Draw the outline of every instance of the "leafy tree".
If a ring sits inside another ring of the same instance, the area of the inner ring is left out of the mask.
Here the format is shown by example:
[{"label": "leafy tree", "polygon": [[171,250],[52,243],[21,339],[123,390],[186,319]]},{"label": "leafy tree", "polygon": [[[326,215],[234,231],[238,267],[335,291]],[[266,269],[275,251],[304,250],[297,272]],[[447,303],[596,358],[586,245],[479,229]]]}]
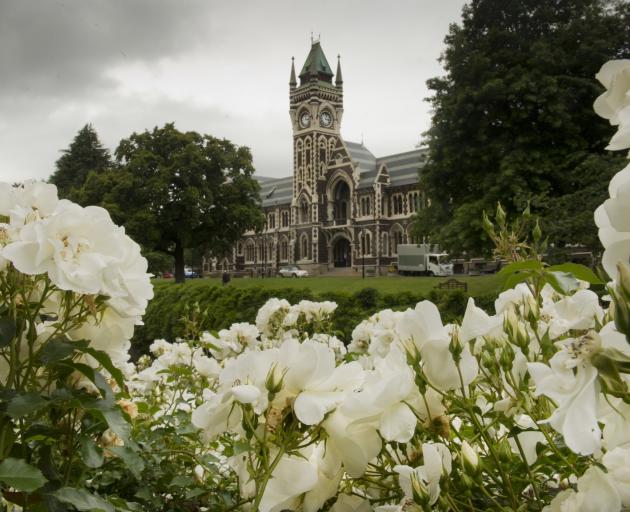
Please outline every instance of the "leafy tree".
[{"label": "leafy tree", "polygon": [[630,8],[628,3],[599,0],[472,0],[463,10],[462,24],[452,24],[445,40],[446,48],[441,58],[446,74],[428,81],[433,109],[432,126],[427,133],[428,163],[421,173],[420,182],[432,205],[418,214],[414,222],[417,235],[431,237],[453,252],[481,252],[487,243],[482,226],[482,211],[492,211],[499,199],[508,213],[517,213],[531,200],[532,211],[541,217],[544,231],[551,234],[550,242],[596,244],[596,230],[592,217],[593,206],[605,199],[610,166],[619,169],[621,157],[604,156],[604,148],[614,129],[593,113],[592,102],[603,91],[593,76],[608,59],[630,57]]},{"label": "leafy tree", "polygon": [[77,201],[81,200],[79,190],[85,183],[90,172],[101,172],[110,168],[112,164],[109,152],[101,143],[96,132],[91,124],[86,124],[77,134],[68,148],[62,151],[63,155],[55,162],[56,171],[49,177],[49,182],[56,185],[60,197],[68,198]]},{"label": "leafy tree", "polygon": [[215,254],[223,254],[229,251],[246,229],[258,228],[264,220],[258,195],[259,185],[253,177],[254,170],[249,148],[235,146],[230,141],[192,132],[180,133],[171,122],[160,128],[156,127],[151,132],[135,133],[120,142],[115,154],[118,165],[106,173],[90,175],[82,192],[82,199],[105,206],[116,221],[123,223],[128,233],[148,250],[158,251],[171,255],[175,260],[175,277],[177,282],[184,281],[184,249],[207,247]]}]

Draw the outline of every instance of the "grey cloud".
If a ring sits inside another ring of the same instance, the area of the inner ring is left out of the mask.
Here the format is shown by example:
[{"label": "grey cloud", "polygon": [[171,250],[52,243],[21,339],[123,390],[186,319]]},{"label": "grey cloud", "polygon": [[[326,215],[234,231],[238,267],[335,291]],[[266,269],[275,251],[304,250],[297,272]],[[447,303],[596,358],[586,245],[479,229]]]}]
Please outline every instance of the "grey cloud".
[{"label": "grey cloud", "polygon": [[171,56],[190,50],[200,33],[204,33],[203,15],[210,5],[204,1],[148,0],[83,0],[79,2],[71,0],[0,0],[0,68],[3,76],[0,82],[0,94],[23,95],[37,95],[71,97],[77,94],[89,94],[92,88],[106,88],[112,85],[103,75],[103,70],[119,61],[144,61]]},{"label": "grey cloud", "polygon": [[337,53],[341,53],[344,78],[344,115],[342,135],[352,141],[365,137],[367,147],[380,156],[410,149],[429,124],[429,106],[421,101],[428,95],[424,82],[442,71],[437,61],[449,23],[458,20],[464,0],[319,0],[316,6],[308,0],[0,0],[0,179],[46,178],[53,170],[55,160],[84,124],[91,121],[105,144],[113,150],[123,136],[174,120],[180,130],[190,129],[228,139],[251,148],[258,173],[280,177],[291,172],[291,132],[287,113],[290,58],[293,54],[300,68],[309,50],[309,33],[321,34],[322,45],[334,69]]},{"label": "grey cloud", "polygon": [[[121,138],[173,121],[180,131],[196,131],[231,140],[234,144],[250,147],[254,156],[254,164],[260,173],[280,176],[290,174],[290,131],[288,126],[269,127],[263,118],[253,122],[216,107],[203,108],[167,99],[149,103],[137,98],[100,98],[101,107],[98,113],[91,115],[85,111],[50,122],[38,113],[53,110],[57,101],[49,99],[39,99],[32,104],[30,109],[26,108],[27,100],[22,99],[16,102],[0,101],[0,111],[6,113],[12,123],[3,123],[0,119],[0,181],[20,181],[32,178],[45,179],[54,171],[54,162],[61,156],[60,152],[68,146],[80,128],[88,122],[92,124],[104,145],[113,153]],[[261,132],[265,134],[264,141],[260,136]]]}]

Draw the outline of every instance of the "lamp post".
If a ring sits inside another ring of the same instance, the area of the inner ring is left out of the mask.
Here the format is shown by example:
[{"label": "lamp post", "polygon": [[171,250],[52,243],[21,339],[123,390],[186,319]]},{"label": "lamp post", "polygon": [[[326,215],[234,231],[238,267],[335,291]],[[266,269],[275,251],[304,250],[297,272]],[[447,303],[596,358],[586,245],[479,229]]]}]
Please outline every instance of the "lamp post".
[{"label": "lamp post", "polygon": [[264,278],[266,273],[267,259],[267,251],[268,249],[267,238],[264,234],[263,237],[263,242],[262,240],[263,248],[263,261],[262,278]]},{"label": "lamp post", "polygon": [[363,233],[361,240],[362,263],[362,277],[364,280],[365,276],[365,244],[366,246],[365,237],[365,233]]}]

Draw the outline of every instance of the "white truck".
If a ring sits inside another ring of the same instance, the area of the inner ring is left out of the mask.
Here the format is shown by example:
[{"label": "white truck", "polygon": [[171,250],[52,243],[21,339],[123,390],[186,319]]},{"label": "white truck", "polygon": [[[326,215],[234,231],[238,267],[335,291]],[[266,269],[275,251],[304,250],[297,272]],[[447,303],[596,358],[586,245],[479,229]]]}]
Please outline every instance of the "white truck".
[{"label": "white truck", "polygon": [[453,267],[448,254],[431,251],[431,247],[427,244],[400,244],[397,246],[398,258],[398,273],[402,275],[411,274],[420,274],[438,276],[449,276],[453,275]]}]

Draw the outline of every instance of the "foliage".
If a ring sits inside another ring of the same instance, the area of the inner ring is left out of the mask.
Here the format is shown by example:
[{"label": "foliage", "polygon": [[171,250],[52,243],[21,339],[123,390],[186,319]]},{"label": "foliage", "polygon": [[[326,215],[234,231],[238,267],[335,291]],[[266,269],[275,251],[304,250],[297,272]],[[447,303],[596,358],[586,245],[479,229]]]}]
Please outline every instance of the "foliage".
[{"label": "foliage", "polygon": [[49,177],[49,182],[57,186],[59,197],[70,199],[84,205],[92,202],[83,202],[80,190],[88,179],[90,172],[101,173],[111,168],[112,162],[108,150],[104,148],[91,124],[86,124],[76,135],[68,149],[62,151],[63,155],[56,161],[54,173]]},{"label": "foliage", "polygon": [[[180,502],[221,510],[240,504],[262,511],[289,510],[344,510],[349,503],[366,511],[522,509],[523,499],[535,510],[567,500],[577,503],[599,497],[602,510],[618,510],[627,499],[621,447],[625,406],[630,400],[625,382],[627,347],[611,348],[617,338],[610,315],[569,271],[583,279],[598,281],[589,269],[576,265],[560,268],[546,267],[536,259],[517,262],[503,270],[506,277],[526,274],[522,282],[499,296],[497,316],[488,316],[469,301],[461,325],[443,328],[436,309],[428,301],[402,312],[381,311],[354,328],[348,354],[331,335],[334,304],[303,301],[295,305],[272,298],[259,309],[254,325],[238,324],[214,334],[203,331],[196,323],[205,313],[196,310],[187,328],[191,339],[173,344],[158,339],[151,347],[155,359],[140,361],[143,368],[131,381],[138,401],[157,403],[161,393],[167,397],[156,421],[179,403],[184,410],[192,407],[192,424],[203,429],[203,438],[180,441],[195,458],[179,470],[188,476],[200,457],[214,462],[201,472],[207,490],[223,483],[223,491],[203,494],[198,478],[181,478],[189,495]],[[581,371],[595,372],[607,395],[599,398],[610,429],[602,431],[607,455],[593,454],[602,433],[590,441],[591,400],[572,401],[573,393],[588,393],[593,381],[580,379]],[[369,288],[356,295],[356,302],[371,308],[378,303],[377,294]],[[562,372],[563,386],[576,386],[575,391],[552,387],[552,368]],[[628,288],[623,283],[615,295],[627,309]],[[571,365],[561,371],[556,361],[567,358],[578,363],[577,375]],[[563,414],[581,416],[583,422],[547,420]],[[176,423],[187,429],[185,415],[177,415]],[[149,458],[156,446],[146,449]]]},{"label": "foliage", "polygon": [[[363,279],[359,276],[329,276],[325,275],[294,279],[276,277],[254,278],[234,278],[229,282],[229,287],[241,289],[298,289],[307,288],[315,294],[342,291],[350,293],[356,293],[366,287],[374,288],[383,294],[396,294],[409,292],[414,294],[427,295],[437,286],[450,278],[425,276],[402,276],[398,275],[378,276]],[[479,276],[457,275],[453,277],[466,284],[470,295],[476,296],[499,292],[499,282],[495,274],[488,274]],[[188,286],[195,287],[217,286],[222,284],[220,277],[208,277],[203,279],[186,281]],[[163,280],[154,280],[156,286],[162,286]]]},{"label": "foliage", "polygon": [[[150,344],[157,338],[163,338],[172,342],[185,334],[186,326],[182,319],[189,317],[191,312],[197,309],[204,313],[197,316],[200,329],[213,331],[227,328],[236,322],[253,322],[260,307],[271,297],[281,297],[292,302],[303,300],[332,300],[339,305],[332,318],[333,332],[343,340],[350,341],[352,329],[364,318],[382,309],[388,308],[399,310],[414,306],[419,301],[428,298],[437,304],[445,319],[449,321],[460,319],[464,312],[468,296],[459,290],[454,291],[434,290],[426,295],[415,293],[383,293],[369,287],[353,294],[342,292],[327,292],[317,293],[306,287],[298,289],[290,288],[263,289],[255,288],[240,289],[231,287],[209,286],[194,286],[192,282],[183,285],[161,284],[155,287],[155,296],[148,306],[142,325],[136,328],[131,349],[133,359],[147,353]],[[493,306],[493,296],[476,297],[478,302],[491,311]]]},{"label": "foliage", "polygon": [[248,148],[235,146],[230,141],[192,132],[179,132],[172,123],[163,127],[135,134],[120,142],[115,154],[118,165],[109,172],[98,176],[92,175],[84,188],[84,197],[96,200],[109,210],[116,221],[122,223],[130,234],[147,249],[164,252],[175,258],[175,275],[178,282],[184,281],[184,249],[205,247],[217,255],[229,250],[245,230],[259,227],[263,221],[258,194],[259,187],[253,176],[252,156]]},{"label": "foliage", "polygon": [[115,490],[105,497],[87,483],[94,471],[107,472],[113,458],[120,457],[121,464],[133,464],[139,457],[139,448],[132,438],[128,417],[119,406],[126,393],[123,372],[129,370],[127,349],[134,325],[141,317],[152,292],[149,276],[138,246],[113,224],[105,211],[94,207],[83,208],[73,203],[58,201],[54,185],[31,182],[17,188],[0,182],[0,277],[0,503],[4,511],[8,505],[19,505],[23,511],[44,511],[98,510],[114,512],[114,500],[125,510],[130,510]]},{"label": "foliage", "polygon": [[599,89],[593,77],[604,61],[630,55],[629,3],[598,0],[565,0],[556,2],[485,0],[474,0],[463,8],[463,21],[450,27],[442,60],[447,75],[428,81],[434,113],[427,140],[429,159],[422,171],[421,186],[431,200],[431,206],[419,212],[414,226],[419,236],[428,235],[455,254],[464,251],[480,253],[488,249],[481,220],[483,211],[490,211],[499,200],[509,215],[522,209],[530,202],[554,244],[579,243],[595,248],[596,233],[590,212],[606,197],[606,182],[598,172],[610,177],[610,170],[620,164],[622,157],[603,156],[603,148],[612,130],[592,112],[591,104]]},{"label": "foliage", "polygon": [[148,270],[154,275],[160,275],[164,272],[168,271],[172,271],[173,267],[173,258],[163,252],[146,250],[142,252],[148,262]]}]

